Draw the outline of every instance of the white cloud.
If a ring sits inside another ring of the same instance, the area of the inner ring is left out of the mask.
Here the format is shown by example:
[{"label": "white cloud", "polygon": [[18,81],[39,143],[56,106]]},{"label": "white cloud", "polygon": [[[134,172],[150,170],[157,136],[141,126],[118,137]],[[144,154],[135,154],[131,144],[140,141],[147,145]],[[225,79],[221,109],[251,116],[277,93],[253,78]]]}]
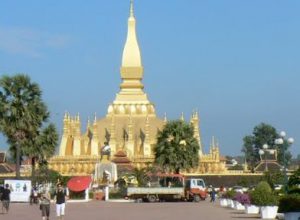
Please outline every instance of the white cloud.
[{"label": "white cloud", "polygon": [[66,46],[70,42],[70,38],[68,36],[60,34],[50,34],[50,33],[32,29],[28,28],[18,27],[0,27],[0,51],[2,51],[13,54],[19,54],[34,57],[40,57],[43,55],[42,51],[46,49],[60,49]]}]

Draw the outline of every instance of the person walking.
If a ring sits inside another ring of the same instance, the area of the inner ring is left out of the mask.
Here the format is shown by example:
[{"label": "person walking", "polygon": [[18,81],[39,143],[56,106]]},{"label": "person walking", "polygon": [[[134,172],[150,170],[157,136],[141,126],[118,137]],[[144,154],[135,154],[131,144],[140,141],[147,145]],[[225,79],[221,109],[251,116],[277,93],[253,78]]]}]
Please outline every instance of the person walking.
[{"label": "person walking", "polygon": [[58,184],[57,189],[54,195],[54,201],[56,201],[56,212],[58,219],[63,220],[65,215],[65,205],[67,197],[66,193],[62,185],[60,184]]},{"label": "person walking", "polygon": [[2,183],[0,186],[0,201],[2,196],[2,195],[4,188],[4,187]]},{"label": "person walking", "polygon": [[50,194],[48,190],[44,190],[39,199],[40,201],[40,209],[42,213],[42,220],[49,220],[50,210],[50,203],[51,199]]},{"label": "person walking", "polygon": [[214,188],[212,188],[212,191],[210,193],[211,198],[210,202],[215,202],[216,194],[216,192]]},{"label": "person walking", "polygon": [[33,187],[31,191],[30,200],[30,205],[34,204],[38,204],[38,192],[36,187]]},{"label": "person walking", "polygon": [[2,205],[2,213],[8,213],[9,209],[10,201],[10,194],[11,192],[9,188],[9,184],[6,184],[4,190],[3,188],[1,197]]}]

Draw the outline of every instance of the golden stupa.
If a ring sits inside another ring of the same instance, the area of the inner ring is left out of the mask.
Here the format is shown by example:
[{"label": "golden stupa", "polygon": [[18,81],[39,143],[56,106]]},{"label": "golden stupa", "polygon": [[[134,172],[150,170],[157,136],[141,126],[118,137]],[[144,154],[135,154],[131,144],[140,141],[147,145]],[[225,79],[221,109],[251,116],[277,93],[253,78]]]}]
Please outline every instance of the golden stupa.
[{"label": "golden stupa", "polygon": [[[63,175],[83,175],[92,174],[95,168],[95,164],[100,161],[100,148],[105,142],[109,142],[111,149],[112,161],[120,151],[126,154],[133,167],[141,167],[154,160],[153,148],[156,142],[156,135],[158,130],[162,130],[164,125],[167,121],[166,114],[163,119],[157,117],[154,104],[150,102],[144,90],[142,82],[144,69],[142,63],[141,54],[136,34],[136,20],[134,16],[133,1],[131,1],[130,8],[130,15],[128,21],[128,32],[122,58],[122,64],[120,69],[122,82],[120,86],[120,90],[115,99],[108,107],[106,117],[97,120],[96,115],[92,124],[88,121],[85,133],[81,134],[81,121],[79,115],[72,117],[67,113],[65,113],[63,124],[63,133],[59,150],[59,155],[54,157],[49,160],[49,167],[59,172]],[[199,128],[199,117],[197,112],[193,112],[190,122],[194,127],[195,136],[200,145],[199,155],[200,161],[200,166],[192,171],[194,173],[203,173],[210,172],[215,173],[225,171],[225,165],[224,161],[220,161],[220,155],[218,146],[212,145],[209,154],[204,155],[202,150],[201,139]],[[180,120],[185,120],[182,115]]]}]

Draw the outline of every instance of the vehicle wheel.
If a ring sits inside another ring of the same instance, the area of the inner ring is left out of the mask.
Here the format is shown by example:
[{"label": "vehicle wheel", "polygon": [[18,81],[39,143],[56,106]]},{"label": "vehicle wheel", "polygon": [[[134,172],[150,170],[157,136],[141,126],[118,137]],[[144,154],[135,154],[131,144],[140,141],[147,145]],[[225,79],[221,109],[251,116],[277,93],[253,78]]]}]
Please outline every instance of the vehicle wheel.
[{"label": "vehicle wheel", "polygon": [[199,195],[194,195],[194,197],[193,201],[196,202],[200,202],[200,198],[201,199]]},{"label": "vehicle wheel", "polygon": [[148,201],[152,203],[155,202],[156,202],[156,196],[154,195],[149,195],[148,197]]}]

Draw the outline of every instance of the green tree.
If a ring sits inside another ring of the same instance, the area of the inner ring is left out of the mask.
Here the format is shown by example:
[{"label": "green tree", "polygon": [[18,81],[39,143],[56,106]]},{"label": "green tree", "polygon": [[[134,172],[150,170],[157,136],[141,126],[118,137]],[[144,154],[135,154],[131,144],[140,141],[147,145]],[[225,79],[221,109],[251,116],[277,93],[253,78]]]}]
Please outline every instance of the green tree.
[{"label": "green tree", "polygon": [[264,175],[263,180],[267,182],[268,182],[268,183],[273,190],[275,185],[276,184],[284,184],[284,177],[283,173],[279,171],[275,172],[273,172],[267,171],[269,172],[265,172]]},{"label": "green tree", "polygon": [[155,158],[155,163],[162,167],[164,171],[171,172],[179,173],[181,169],[188,169],[196,167],[198,165],[199,157],[198,153],[199,151],[199,145],[198,141],[194,137],[194,133],[193,126],[184,122],[185,121],[178,120],[176,121],[171,121],[166,124],[163,130],[158,132],[157,137],[157,143],[154,148]]},{"label": "green tree", "polygon": [[39,162],[43,163],[44,162],[55,153],[55,148],[57,144],[58,140],[58,135],[55,126],[52,124],[48,124],[47,126],[39,129],[39,135],[38,135],[34,138],[28,140],[28,144],[26,144],[27,148],[24,148],[24,154],[30,157],[31,158],[32,166],[32,175],[34,178],[35,174],[35,171],[36,163]]},{"label": "green tree", "polygon": [[238,164],[234,166],[228,168],[228,170],[243,170],[244,169],[243,165]]},{"label": "green tree", "polygon": [[48,169],[48,167],[46,163],[41,162],[39,165],[38,169],[36,171],[36,175],[32,178],[33,182],[35,182],[41,184],[49,183],[56,184],[58,179],[62,179],[63,177],[56,171]]},{"label": "green tree", "polygon": [[139,168],[134,168],[133,172],[132,173],[132,174],[136,179],[138,183],[139,188],[140,187],[145,186],[147,186],[147,184],[150,179],[148,175],[148,170],[147,168],[143,168],[137,169]]},{"label": "green tree", "polygon": [[36,159],[38,154],[41,159],[40,155],[48,156],[54,153],[54,149],[56,145],[57,134],[54,125],[51,124],[47,127],[43,127],[49,117],[49,113],[45,104],[42,100],[42,93],[37,83],[32,83],[28,75],[20,74],[13,76],[9,76],[5,75],[0,78],[0,131],[5,135],[10,146],[10,151],[16,162],[16,177],[20,178],[20,158],[23,156],[27,156]]},{"label": "green tree", "polygon": [[275,128],[270,125],[263,123],[262,123],[254,127],[252,135],[245,136],[243,139],[244,144],[242,150],[245,154],[246,160],[251,170],[253,170],[260,160],[259,149],[261,149],[264,144],[268,145],[269,149],[276,149],[277,151],[277,158],[279,163],[283,165],[284,157],[285,155],[285,160],[288,164],[291,159],[291,155],[288,151],[289,144],[285,140],[282,146],[279,146],[275,145],[275,139],[279,137],[279,135],[276,130]]},{"label": "green tree", "polygon": [[288,185],[289,187],[298,186],[300,185],[300,168],[296,170],[295,170],[291,176],[290,177],[288,181]]}]

